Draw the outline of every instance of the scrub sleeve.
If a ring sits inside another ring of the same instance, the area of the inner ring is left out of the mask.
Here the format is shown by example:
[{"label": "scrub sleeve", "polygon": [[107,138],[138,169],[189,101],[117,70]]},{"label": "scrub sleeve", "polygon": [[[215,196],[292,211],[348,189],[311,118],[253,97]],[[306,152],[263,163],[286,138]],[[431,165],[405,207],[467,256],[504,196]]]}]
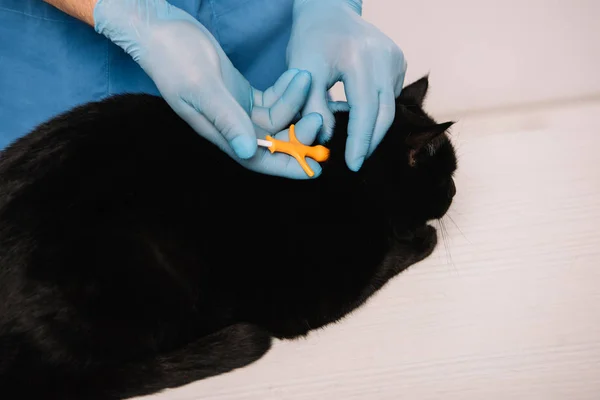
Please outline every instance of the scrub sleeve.
[{"label": "scrub sleeve", "polygon": [[[123,50],[95,32],[93,28],[69,16],[40,0],[0,0],[0,150],[17,138],[26,134],[42,122],[77,105],[125,92],[159,94],[154,84],[144,72]],[[183,9],[195,17],[213,34],[233,63],[255,88],[264,90],[273,84],[286,69],[285,53],[291,30],[293,0],[170,0],[171,4]]]}]

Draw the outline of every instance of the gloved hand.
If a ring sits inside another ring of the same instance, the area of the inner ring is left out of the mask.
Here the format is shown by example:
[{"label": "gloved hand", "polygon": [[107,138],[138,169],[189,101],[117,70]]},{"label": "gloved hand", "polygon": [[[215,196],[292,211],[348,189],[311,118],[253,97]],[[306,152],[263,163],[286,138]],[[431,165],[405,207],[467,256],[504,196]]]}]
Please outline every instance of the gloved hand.
[{"label": "gloved hand", "polygon": [[[297,116],[305,102],[311,83],[310,73],[293,69],[283,74],[273,87],[263,92],[254,89],[233,65],[211,33],[189,14],[163,0],[98,0],[94,10],[95,29],[125,50],[144,70],[155,83],[162,96],[175,112],[200,134],[246,167],[258,172],[291,178],[304,179],[308,177],[293,158],[284,154],[270,154],[267,149],[258,148],[256,139],[283,130]],[[311,115],[307,120],[297,124],[297,137],[310,145],[323,124],[319,115]],[[321,173],[317,163],[310,163],[317,177]]]},{"label": "gloved hand", "polygon": [[314,112],[320,113],[324,119],[324,126],[320,138],[322,143],[330,139],[334,124],[334,117],[328,106],[328,90],[338,81],[343,81],[350,113],[346,151],[345,156],[348,167],[355,171],[359,170],[366,156],[370,155],[381,141],[394,119],[395,113],[395,98],[399,95],[404,82],[406,65],[403,53],[393,41],[372,25],[361,18],[363,0],[294,0],[292,35],[287,50],[288,67],[309,70],[312,76],[312,87],[303,114]]}]

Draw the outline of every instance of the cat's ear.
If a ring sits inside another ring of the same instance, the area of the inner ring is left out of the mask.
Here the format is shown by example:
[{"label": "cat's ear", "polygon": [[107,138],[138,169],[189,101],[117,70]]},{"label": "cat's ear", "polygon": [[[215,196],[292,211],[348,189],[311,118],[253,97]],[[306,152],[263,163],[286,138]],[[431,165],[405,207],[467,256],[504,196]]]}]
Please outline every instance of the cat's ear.
[{"label": "cat's ear", "polygon": [[401,101],[407,104],[411,104],[415,105],[422,106],[428,91],[429,85],[429,79],[428,74],[420,79],[403,88],[397,101]]},{"label": "cat's ear", "polygon": [[412,132],[407,136],[406,141],[407,146],[416,152],[420,151],[423,147],[434,141],[437,138],[445,133],[454,123],[453,121],[449,121],[444,123],[436,124],[430,126],[416,132]]},{"label": "cat's ear", "polygon": [[450,121],[444,123],[431,125],[431,126],[423,128],[409,134],[406,139],[406,143],[409,148],[408,157],[408,164],[412,167],[416,166],[417,162],[417,156],[425,146],[429,150],[430,154],[434,154],[438,147],[443,141],[436,139],[443,137],[444,133],[455,123]]}]

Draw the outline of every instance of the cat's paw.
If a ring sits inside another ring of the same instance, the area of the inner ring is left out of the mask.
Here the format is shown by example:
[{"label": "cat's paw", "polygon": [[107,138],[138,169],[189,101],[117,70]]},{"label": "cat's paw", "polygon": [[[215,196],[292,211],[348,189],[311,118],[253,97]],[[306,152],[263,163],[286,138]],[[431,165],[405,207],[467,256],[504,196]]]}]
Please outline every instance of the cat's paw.
[{"label": "cat's paw", "polygon": [[432,253],[435,248],[437,244],[437,232],[435,228],[429,225],[423,225],[423,226],[415,230],[414,235],[412,242],[413,247],[417,256],[419,260],[421,260],[427,257]]}]

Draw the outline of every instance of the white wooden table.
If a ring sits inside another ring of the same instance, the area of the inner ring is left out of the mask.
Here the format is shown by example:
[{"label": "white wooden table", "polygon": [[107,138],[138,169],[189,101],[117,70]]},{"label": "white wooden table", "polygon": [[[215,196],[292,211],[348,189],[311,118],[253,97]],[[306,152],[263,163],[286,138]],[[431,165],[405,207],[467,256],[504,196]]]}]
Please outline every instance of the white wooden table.
[{"label": "white wooden table", "polygon": [[310,335],[307,339],[295,342],[278,342],[264,358],[249,367],[147,398],[173,400],[211,399],[220,400],[353,400],[357,399],[466,400],[599,400],[600,392],[600,102],[516,113],[466,117],[452,129],[460,158],[456,202],[444,222],[446,233],[433,256],[391,281],[378,295],[341,323]]}]

